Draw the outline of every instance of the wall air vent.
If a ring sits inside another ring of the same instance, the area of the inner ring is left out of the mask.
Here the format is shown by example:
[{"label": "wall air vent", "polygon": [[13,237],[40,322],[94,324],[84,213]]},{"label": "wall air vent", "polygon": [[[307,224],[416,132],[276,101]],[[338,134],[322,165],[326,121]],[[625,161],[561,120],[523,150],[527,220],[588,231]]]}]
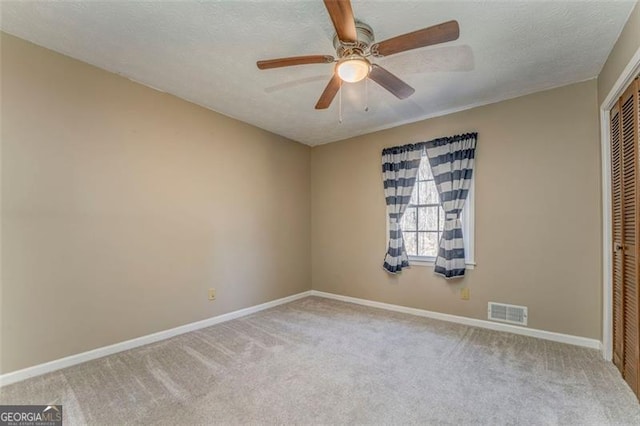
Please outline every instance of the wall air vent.
[{"label": "wall air vent", "polygon": [[488,319],[491,320],[526,326],[527,324],[528,309],[524,306],[519,306],[492,302],[488,302]]}]

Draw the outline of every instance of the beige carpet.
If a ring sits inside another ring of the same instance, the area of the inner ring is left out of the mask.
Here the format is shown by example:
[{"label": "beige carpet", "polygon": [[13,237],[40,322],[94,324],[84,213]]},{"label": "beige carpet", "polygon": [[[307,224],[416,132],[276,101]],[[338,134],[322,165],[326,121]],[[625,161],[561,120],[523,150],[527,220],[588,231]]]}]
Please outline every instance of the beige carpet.
[{"label": "beige carpet", "polygon": [[66,424],[103,424],[318,423],[522,424],[602,425],[609,424],[640,424],[640,406],[612,364],[602,361],[599,352],[557,343],[400,314],[320,298],[310,297],[280,307],[8,386],[0,390],[0,402],[32,404],[62,403]]}]

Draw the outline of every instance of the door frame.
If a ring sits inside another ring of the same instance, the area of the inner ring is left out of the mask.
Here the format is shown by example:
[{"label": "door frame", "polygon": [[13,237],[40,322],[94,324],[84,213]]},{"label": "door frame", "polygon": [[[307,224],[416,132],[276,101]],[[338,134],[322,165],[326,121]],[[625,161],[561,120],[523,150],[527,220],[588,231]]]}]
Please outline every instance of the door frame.
[{"label": "door frame", "polygon": [[612,361],[612,275],[612,261],[611,208],[611,187],[610,164],[611,157],[610,146],[610,131],[609,127],[610,111],[628,86],[640,72],[640,47],[639,47],[613,86],[611,90],[600,106],[601,154],[602,198],[602,222],[603,286],[602,292],[603,296],[602,319],[602,357],[608,361]]}]

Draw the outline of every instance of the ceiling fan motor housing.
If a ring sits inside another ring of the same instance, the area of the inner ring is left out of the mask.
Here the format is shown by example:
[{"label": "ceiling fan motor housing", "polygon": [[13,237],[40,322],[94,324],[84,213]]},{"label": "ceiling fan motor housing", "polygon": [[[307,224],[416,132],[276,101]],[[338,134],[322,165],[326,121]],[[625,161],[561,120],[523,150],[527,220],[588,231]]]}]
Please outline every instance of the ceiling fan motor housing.
[{"label": "ceiling fan motor housing", "polygon": [[344,42],[339,39],[337,34],[334,36],[333,43],[337,53],[338,58],[342,58],[346,56],[354,55],[365,56],[369,54],[369,47],[374,41],[374,34],[372,28],[368,25],[360,21],[355,21],[357,41],[353,42]]}]

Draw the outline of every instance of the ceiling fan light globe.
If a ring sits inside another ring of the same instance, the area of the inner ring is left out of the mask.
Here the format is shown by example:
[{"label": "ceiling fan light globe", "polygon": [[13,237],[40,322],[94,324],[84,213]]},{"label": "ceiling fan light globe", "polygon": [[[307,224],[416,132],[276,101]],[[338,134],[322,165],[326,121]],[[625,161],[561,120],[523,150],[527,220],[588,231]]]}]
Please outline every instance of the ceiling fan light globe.
[{"label": "ceiling fan light globe", "polygon": [[367,77],[371,69],[371,65],[366,59],[358,57],[350,58],[345,59],[338,64],[337,69],[338,75],[343,82],[354,83],[362,80]]}]

